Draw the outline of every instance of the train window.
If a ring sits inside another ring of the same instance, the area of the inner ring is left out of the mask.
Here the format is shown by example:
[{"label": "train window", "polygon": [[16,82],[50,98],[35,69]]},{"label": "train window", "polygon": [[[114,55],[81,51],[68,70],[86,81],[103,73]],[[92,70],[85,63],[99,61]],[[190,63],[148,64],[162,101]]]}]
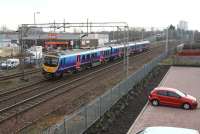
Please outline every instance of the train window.
[{"label": "train window", "polygon": [[63,59],[61,59],[61,63],[59,64],[63,65]]},{"label": "train window", "polygon": [[47,66],[56,67],[58,63],[58,58],[53,57],[49,57],[47,55],[44,59],[44,64]]},{"label": "train window", "polygon": [[65,64],[67,64],[67,58],[65,58]]},{"label": "train window", "polygon": [[82,59],[84,62],[85,58],[85,55],[82,55]]},{"label": "train window", "polygon": [[96,54],[94,53],[93,52],[92,57],[95,58]]},{"label": "train window", "polygon": [[86,56],[87,60],[91,59],[90,58],[90,55],[89,54]]}]

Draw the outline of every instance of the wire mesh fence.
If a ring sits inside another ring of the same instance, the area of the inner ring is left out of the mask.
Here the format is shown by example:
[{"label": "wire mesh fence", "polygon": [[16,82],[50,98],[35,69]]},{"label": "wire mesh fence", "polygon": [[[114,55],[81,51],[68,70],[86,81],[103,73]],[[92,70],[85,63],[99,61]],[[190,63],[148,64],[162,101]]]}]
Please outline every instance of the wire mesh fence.
[{"label": "wire mesh fence", "polygon": [[44,129],[38,133],[43,134],[79,134],[83,133],[83,132],[97,121],[100,117],[104,115],[104,113],[108,111],[120,98],[126,94],[140,81],[162,60],[168,55],[168,52],[165,52],[159,56],[155,58],[147,64],[146,64],[133,74],[131,75],[126,79],[122,81],[115,86],[111,89],[109,90],[101,96],[97,98],[93,101],[71,115],[65,117],[63,123],[59,124],[60,125],[55,125],[45,129]]}]

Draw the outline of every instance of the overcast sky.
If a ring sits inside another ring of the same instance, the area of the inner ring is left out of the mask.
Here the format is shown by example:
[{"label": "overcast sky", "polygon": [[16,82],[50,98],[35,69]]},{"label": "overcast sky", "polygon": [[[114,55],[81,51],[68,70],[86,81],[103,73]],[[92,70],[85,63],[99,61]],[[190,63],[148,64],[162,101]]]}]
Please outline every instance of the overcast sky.
[{"label": "overcast sky", "polygon": [[160,28],[168,26],[170,23],[176,26],[179,21],[182,20],[188,21],[189,29],[196,29],[200,30],[200,23],[199,12],[200,0],[0,0],[0,26],[5,25],[10,28],[14,29],[20,24],[29,23],[33,23],[34,21],[33,13],[38,11],[41,13],[36,15],[36,23],[52,22],[56,19],[56,22],[60,22],[66,19],[66,22],[86,22],[87,18],[92,22],[96,21],[100,22],[105,21],[124,21],[128,22],[130,26],[138,27],[144,27],[148,28],[153,27],[160,27]]}]

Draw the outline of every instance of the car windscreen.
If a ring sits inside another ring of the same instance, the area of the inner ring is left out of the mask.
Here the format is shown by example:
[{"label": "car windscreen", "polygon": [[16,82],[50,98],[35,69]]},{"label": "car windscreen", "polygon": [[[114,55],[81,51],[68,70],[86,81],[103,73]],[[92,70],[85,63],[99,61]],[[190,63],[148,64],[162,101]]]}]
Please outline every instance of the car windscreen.
[{"label": "car windscreen", "polygon": [[184,97],[182,96],[186,96],[186,93],[180,92],[182,91],[177,90],[176,93],[181,96]]},{"label": "car windscreen", "polygon": [[145,134],[145,130],[142,130],[136,133],[137,134]]},{"label": "car windscreen", "polygon": [[46,56],[44,58],[44,65],[52,67],[56,67],[58,64],[58,58],[54,57]]}]

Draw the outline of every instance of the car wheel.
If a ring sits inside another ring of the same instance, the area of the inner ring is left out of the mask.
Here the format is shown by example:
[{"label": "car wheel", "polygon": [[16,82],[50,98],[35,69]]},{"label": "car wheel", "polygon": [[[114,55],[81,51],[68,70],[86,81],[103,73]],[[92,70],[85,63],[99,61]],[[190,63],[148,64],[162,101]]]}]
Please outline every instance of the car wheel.
[{"label": "car wheel", "polygon": [[187,110],[191,108],[190,104],[186,103],[183,104],[183,109]]},{"label": "car wheel", "polygon": [[152,105],[154,106],[158,106],[159,105],[159,101],[155,99],[151,101]]}]

